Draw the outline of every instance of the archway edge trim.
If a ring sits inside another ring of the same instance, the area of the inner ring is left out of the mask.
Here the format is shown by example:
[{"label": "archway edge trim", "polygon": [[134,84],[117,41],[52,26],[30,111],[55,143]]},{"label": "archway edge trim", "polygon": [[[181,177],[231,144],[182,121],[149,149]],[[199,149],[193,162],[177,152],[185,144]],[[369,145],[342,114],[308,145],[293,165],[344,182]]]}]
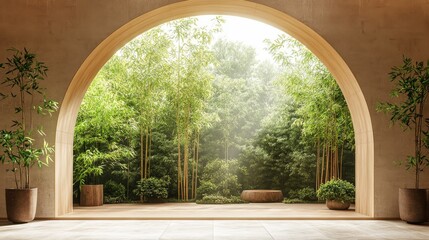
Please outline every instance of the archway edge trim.
[{"label": "archway edge trim", "polygon": [[138,35],[160,24],[176,19],[199,15],[231,15],[249,18],[263,22],[278,28],[301,42],[323,62],[334,76],[342,91],[348,104],[354,126],[356,143],[356,211],[374,218],[374,150],[373,133],[369,111],[366,101],[357,81],[347,64],[335,49],[315,31],[303,23],[281,11],[261,4],[242,0],[189,0],[163,6],[142,15],[130,21],[118,29],[100,43],[87,57],[73,78],[62,102],[57,124],[55,163],[55,215],[59,216],[71,212],[73,207],[72,198],[73,135],[78,111],[82,100],[88,87],[98,72],[117,50]]}]

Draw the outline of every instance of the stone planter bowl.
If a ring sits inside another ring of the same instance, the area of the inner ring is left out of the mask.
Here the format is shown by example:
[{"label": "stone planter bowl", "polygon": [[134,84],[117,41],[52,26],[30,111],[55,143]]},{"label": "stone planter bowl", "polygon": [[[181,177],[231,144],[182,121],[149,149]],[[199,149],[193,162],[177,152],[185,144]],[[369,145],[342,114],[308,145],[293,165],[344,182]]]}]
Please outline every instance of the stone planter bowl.
[{"label": "stone planter bowl", "polygon": [[284,201],[283,200],[283,195],[281,190],[244,190],[241,194],[241,199],[244,201],[255,203],[278,202]]}]

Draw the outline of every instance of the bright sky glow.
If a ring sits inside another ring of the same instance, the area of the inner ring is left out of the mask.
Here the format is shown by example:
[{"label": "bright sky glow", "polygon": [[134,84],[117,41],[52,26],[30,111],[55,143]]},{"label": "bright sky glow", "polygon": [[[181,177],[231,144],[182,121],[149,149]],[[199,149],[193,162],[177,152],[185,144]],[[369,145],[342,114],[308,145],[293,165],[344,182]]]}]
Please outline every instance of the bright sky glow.
[{"label": "bright sky glow", "polygon": [[[235,41],[242,42],[255,48],[258,56],[265,58],[269,58],[270,56],[268,52],[263,49],[267,46],[263,41],[266,39],[275,39],[280,34],[284,34],[284,32],[267,24],[257,21],[246,18],[239,17],[233,16],[227,16],[223,15],[222,18],[226,21],[223,25],[223,32],[217,37]],[[202,24],[206,24],[215,16],[200,16],[198,17]]]}]

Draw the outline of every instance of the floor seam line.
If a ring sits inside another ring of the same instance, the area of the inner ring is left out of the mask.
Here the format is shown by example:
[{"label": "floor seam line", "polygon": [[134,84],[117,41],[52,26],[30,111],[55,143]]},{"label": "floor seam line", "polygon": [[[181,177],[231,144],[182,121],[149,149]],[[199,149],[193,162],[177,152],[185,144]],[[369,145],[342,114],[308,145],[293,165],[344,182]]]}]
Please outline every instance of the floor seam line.
[{"label": "floor seam line", "polygon": [[266,227],[265,223],[261,221],[259,221],[260,223],[271,238],[273,240],[275,240],[274,236],[272,235]]},{"label": "floor seam line", "polygon": [[171,224],[171,221],[168,221],[168,223],[166,227],[162,232],[159,237],[159,240],[161,240],[163,235],[165,234],[168,228]]}]

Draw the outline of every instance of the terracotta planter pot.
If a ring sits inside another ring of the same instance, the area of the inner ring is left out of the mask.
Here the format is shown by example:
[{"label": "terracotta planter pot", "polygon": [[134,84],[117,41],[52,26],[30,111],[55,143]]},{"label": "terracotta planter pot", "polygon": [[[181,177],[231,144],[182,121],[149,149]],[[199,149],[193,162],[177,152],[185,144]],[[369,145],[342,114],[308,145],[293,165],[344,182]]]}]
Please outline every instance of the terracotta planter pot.
[{"label": "terracotta planter pot", "polygon": [[35,217],[37,205],[37,192],[38,192],[37,188],[32,188],[30,189],[6,189],[5,191],[7,216],[8,220],[14,223],[24,223],[31,222]]},{"label": "terracotta planter pot", "polygon": [[99,206],[103,205],[103,196],[104,198],[103,189],[103,185],[101,184],[99,185],[82,185],[80,191],[80,205],[83,206]]},{"label": "terracotta planter pot", "polygon": [[334,210],[347,210],[350,206],[350,202],[343,202],[335,200],[326,200],[326,205],[329,209]]},{"label": "terracotta planter pot", "polygon": [[411,223],[422,223],[427,220],[426,201],[426,189],[415,189],[399,188],[399,208],[400,218],[404,221]]}]

